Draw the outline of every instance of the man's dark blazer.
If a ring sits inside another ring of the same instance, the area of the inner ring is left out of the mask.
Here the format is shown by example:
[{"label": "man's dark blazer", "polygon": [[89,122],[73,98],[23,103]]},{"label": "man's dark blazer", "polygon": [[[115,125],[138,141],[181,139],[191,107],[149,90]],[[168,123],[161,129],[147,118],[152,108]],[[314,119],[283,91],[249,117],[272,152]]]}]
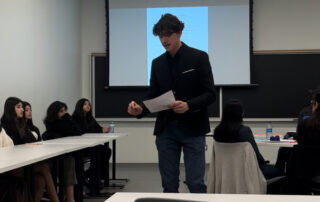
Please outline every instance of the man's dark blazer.
[{"label": "man's dark blazer", "polygon": [[[176,54],[175,57],[179,57],[175,76],[173,80],[172,70],[168,64],[168,57],[167,52],[154,59],[152,63],[150,86],[148,97],[150,99],[158,96],[171,90],[173,90],[176,100],[186,101],[188,103],[189,109],[185,114],[177,114],[170,110],[162,111],[158,113],[154,131],[154,135],[159,135],[170,121],[177,120],[178,125],[188,136],[195,136],[204,135],[210,131],[209,119],[208,114],[207,107],[215,101],[216,97],[212,72],[208,56],[205,52],[189,47],[183,43],[181,47]],[[150,113],[145,106],[142,114],[137,117],[140,118],[149,113]]]}]

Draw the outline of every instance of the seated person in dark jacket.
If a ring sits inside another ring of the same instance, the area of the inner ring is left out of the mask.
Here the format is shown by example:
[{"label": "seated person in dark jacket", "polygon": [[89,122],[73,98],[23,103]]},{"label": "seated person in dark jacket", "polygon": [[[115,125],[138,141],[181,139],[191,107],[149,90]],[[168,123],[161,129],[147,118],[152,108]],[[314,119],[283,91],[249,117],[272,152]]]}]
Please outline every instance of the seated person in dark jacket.
[{"label": "seated person in dark jacket", "polygon": [[[319,92],[320,94],[320,87],[319,87],[314,90],[310,91],[311,95],[311,100],[310,102],[311,104],[303,108],[300,112],[298,118],[297,130],[298,130],[298,126],[305,120],[310,118],[312,114],[312,111],[313,105],[316,101],[316,96]],[[278,153],[277,159],[276,166],[284,172],[285,172],[286,168],[288,162],[292,152],[292,148],[290,147],[280,147]],[[288,138],[292,135],[293,139],[297,139],[297,132],[290,132],[290,136],[286,138]]]},{"label": "seated person in dark jacket", "polygon": [[289,179],[294,180],[289,182],[288,186],[293,190],[294,194],[309,194],[319,189],[320,181],[320,169],[319,171],[320,164],[319,160],[320,144],[320,92],[315,95],[315,99],[312,105],[312,114],[310,118],[304,120],[298,125],[297,132],[297,138],[298,146],[293,149],[292,155],[290,159],[289,158],[288,175]]},{"label": "seated person in dark jacket", "polygon": [[311,96],[310,103],[311,104],[307,106],[302,109],[299,114],[298,119],[298,124],[299,124],[306,119],[311,117],[313,110],[313,106],[316,101],[316,95],[320,93],[320,88],[319,85],[316,89],[312,90],[310,90]]},{"label": "seated person in dark jacket", "polygon": [[49,106],[47,111],[47,115],[44,121],[44,123],[46,127],[46,131],[43,135],[43,139],[47,140],[49,139],[53,139],[62,137],[73,136],[77,136],[81,135],[81,132],[79,128],[76,123],[72,120],[72,118],[67,112],[67,105],[64,103],[59,101],[55,101]]},{"label": "seated person in dark jacket", "polygon": [[[67,105],[64,103],[59,101],[55,101],[48,107],[46,116],[44,120],[44,123],[46,127],[46,131],[42,136],[44,140],[70,136],[76,136],[81,135],[80,130],[71,118],[71,117],[67,112]],[[66,201],[74,201],[74,185],[77,183],[75,171],[75,160],[73,156],[69,155],[65,155],[64,159],[64,182],[66,189],[65,191],[66,195]]]},{"label": "seated person in dark jacket", "polygon": [[[109,131],[109,127],[101,127],[97,122],[93,116],[92,113],[91,105],[88,99],[82,98],[76,103],[75,109],[72,115],[73,119],[80,129],[81,130],[81,134],[90,133],[108,133]],[[98,152],[98,153],[102,155],[98,155],[98,161],[100,161],[101,166],[99,169],[99,173],[101,178],[105,179],[108,177],[106,171],[108,171],[107,166],[108,166],[107,162],[109,161],[111,154],[111,148],[110,150],[109,145],[108,143],[103,146],[97,146]],[[90,150],[86,150],[85,155],[86,153],[86,156],[90,157]],[[91,171],[90,167],[88,171]]]},{"label": "seated person in dark jacket", "polygon": [[319,108],[320,102],[320,93],[316,94],[315,99],[313,103],[312,110],[313,112],[310,118],[307,119],[302,121],[298,126],[297,131],[298,137],[297,135],[297,140],[299,145],[320,146],[320,106]]},{"label": "seated person in dark jacket", "polygon": [[278,169],[272,165],[267,164],[260,152],[255,141],[253,134],[251,130],[248,126],[244,126],[242,123],[243,119],[243,108],[239,100],[230,100],[224,105],[222,119],[219,125],[215,128],[214,133],[214,139],[219,142],[231,143],[242,142],[249,142],[252,146],[256,154],[259,166],[266,179],[269,179],[278,176],[282,174],[279,169]]},{"label": "seated person in dark jacket", "polygon": [[1,122],[3,127],[14,143],[14,145],[16,145],[34,142],[41,140],[40,136],[36,135],[34,136],[29,128],[26,123],[26,120],[23,118],[24,112],[22,101],[18,98],[14,97],[9,97],[6,101],[5,103],[3,117],[2,115]]},{"label": "seated person in dark jacket", "polygon": [[81,132],[82,134],[87,133],[108,133],[109,131],[109,127],[101,127],[97,122],[93,116],[90,102],[88,99],[82,98],[76,103],[75,109],[72,115],[73,120],[78,124],[78,126],[81,130]]}]

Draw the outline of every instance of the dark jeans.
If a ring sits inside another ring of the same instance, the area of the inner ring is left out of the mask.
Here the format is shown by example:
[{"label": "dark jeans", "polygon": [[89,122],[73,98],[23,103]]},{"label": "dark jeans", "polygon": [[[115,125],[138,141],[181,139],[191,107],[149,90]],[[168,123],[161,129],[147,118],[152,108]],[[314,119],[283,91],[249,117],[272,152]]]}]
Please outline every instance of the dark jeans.
[{"label": "dark jeans", "polygon": [[170,123],[161,134],[156,137],[156,143],[158,151],[159,165],[160,173],[162,181],[162,185],[164,189],[163,192],[173,192],[177,193],[179,186],[179,168],[180,162],[181,152],[183,149],[184,156],[184,160],[186,172],[186,183],[191,193],[206,193],[206,185],[204,184],[205,166],[205,136],[191,137],[193,136],[187,136],[179,129],[175,123]]},{"label": "dark jeans", "polygon": [[290,147],[280,147],[278,153],[277,160],[275,165],[284,173],[286,172],[287,165],[289,161],[290,157],[292,153],[292,148]]}]

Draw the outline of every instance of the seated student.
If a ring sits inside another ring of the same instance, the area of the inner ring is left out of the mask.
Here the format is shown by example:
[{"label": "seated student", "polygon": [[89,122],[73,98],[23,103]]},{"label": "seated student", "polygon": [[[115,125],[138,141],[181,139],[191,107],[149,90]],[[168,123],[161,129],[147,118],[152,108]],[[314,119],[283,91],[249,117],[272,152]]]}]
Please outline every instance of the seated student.
[{"label": "seated student", "polygon": [[302,109],[299,114],[298,119],[298,124],[299,124],[304,120],[311,117],[312,113],[313,104],[314,104],[316,97],[317,94],[320,93],[320,87],[317,87],[317,88],[311,91],[311,96],[310,105],[307,106]]},{"label": "seated student", "polygon": [[[101,127],[97,122],[93,116],[92,113],[91,105],[88,99],[82,98],[76,103],[75,109],[72,115],[72,117],[75,122],[81,130],[81,134],[88,133],[108,133],[109,131],[109,127]],[[103,155],[99,155],[99,159],[97,159],[101,162],[102,166],[99,172],[102,179],[106,178],[105,174],[107,169],[107,162],[109,161],[111,154],[111,148],[110,150],[109,145],[108,143],[103,146],[98,146],[99,152]],[[88,153],[91,151],[86,151],[86,156],[90,156]],[[90,167],[88,171],[91,171]]]},{"label": "seated student", "polygon": [[289,194],[309,194],[314,193],[319,194],[319,190],[320,178],[319,162],[318,158],[319,154],[319,150],[316,148],[320,148],[320,92],[315,95],[315,98],[312,107],[312,114],[310,118],[304,120],[298,125],[297,132],[297,139],[298,145],[304,146],[306,147],[299,147],[293,148],[292,156],[289,160],[288,173],[289,180],[286,185]]},{"label": "seated student", "polygon": [[[23,101],[23,109],[24,111],[23,116],[26,122],[26,124],[30,131],[33,135],[35,137],[36,141],[38,141],[42,140],[42,138],[40,134],[40,130],[33,124],[32,115],[32,111],[31,104],[25,101]],[[59,201],[52,178],[49,178],[51,179],[47,179],[51,182],[46,185],[46,189],[49,197],[51,200],[52,201]]]},{"label": "seated student", "polygon": [[[302,109],[299,114],[298,118],[298,122],[297,126],[298,126],[305,120],[311,117],[312,113],[313,104],[315,103],[316,96],[319,92],[320,94],[320,87],[317,87],[317,88],[311,91],[311,96],[310,105],[307,106]],[[285,172],[287,163],[288,163],[290,157],[292,152],[292,148],[288,147],[280,147],[278,151],[277,159],[276,164],[277,167],[284,172]],[[297,133],[293,132],[291,133],[294,139],[297,139]]]},{"label": "seated student", "polygon": [[298,125],[297,132],[297,141],[299,145],[320,146],[320,106],[319,108],[320,102],[320,92],[315,95],[315,99],[313,103],[312,110],[312,114],[310,118],[304,120]]},{"label": "seated student", "polygon": [[40,134],[40,130],[33,124],[32,115],[32,111],[31,104],[25,101],[22,102],[23,106],[24,112],[23,116],[29,129],[36,139],[38,141],[42,140],[42,138]]},{"label": "seated student", "polygon": [[78,100],[76,104],[75,109],[72,115],[73,120],[77,123],[81,130],[81,132],[82,134],[87,133],[108,133],[109,131],[109,127],[101,127],[97,122],[93,116],[90,102],[88,99],[83,98],[79,100]]},{"label": "seated student", "polygon": [[[23,114],[24,110],[23,109],[22,102],[19,98],[13,97],[9,97],[6,101],[4,107],[4,111],[1,120],[2,127],[4,128],[8,135],[13,141],[14,145],[29,143],[37,141],[36,136],[32,134],[26,123],[25,119],[23,118]],[[46,189],[51,201],[59,201],[54,185],[51,174],[51,172],[46,162],[41,162],[33,165],[33,170],[35,175],[34,182],[35,186],[34,191],[35,191],[34,196],[36,202],[41,200],[45,187]],[[20,169],[16,169],[18,170],[13,171],[13,175],[23,177],[23,173]]]},{"label": "seated student", "polygon": [[[81,135],[80,131],[71,119],[71,116],[67,112],[67,105],[64,103],[59,101],[55,101],[48,107],[46,116],[44,120],[44,123],[46,127],[46,131],[43,135],[44,140],[57,138],[71,136]],[[74,185],[78,182],[76,181],[75,164],[75,159],[71,155],[67,155],[64,159],[64,181],[66,189],[65,191],[66,195],[66,202],[74,202]]]},{"label": "seated student", "polygon": [[267,164],[260,152],[258,148],[251,130],[249,127],[242,124],[243,118],[243,108],[239,100],[229,100],[225,105],[223,109],[222,119],[219,125],[215,128],[214,133],[214,139],[218,142],[230,143],[241,142],[249,142],[252,146],[256,154],[259,166],[266,179],[268,179],[279,176],[282,174],[279,169],[271,165]]}]

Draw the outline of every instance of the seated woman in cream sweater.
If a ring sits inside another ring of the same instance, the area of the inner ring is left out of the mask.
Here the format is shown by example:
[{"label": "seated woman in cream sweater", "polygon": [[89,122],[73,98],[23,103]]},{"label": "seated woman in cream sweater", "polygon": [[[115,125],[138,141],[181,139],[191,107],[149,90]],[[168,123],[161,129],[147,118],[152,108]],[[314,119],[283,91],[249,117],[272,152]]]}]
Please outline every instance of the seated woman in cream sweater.
[{"label": "seated woman in cream sweater", "polygon": [[234,99],[227,102],[224,104],[222,119],[219,125],[215,128],[214,133],[214,139],[218,142],[232,143],[239,142],[249,142],[252,146],[256,154],[259,166],[266,179],[270,179],[282,175],[282,173],[279,169],[274,166],[269,164],[265,161],[258,148],[251,130],[250,127],[246,126],[242,124],[244,111],[241,102],[238,100]]}]

